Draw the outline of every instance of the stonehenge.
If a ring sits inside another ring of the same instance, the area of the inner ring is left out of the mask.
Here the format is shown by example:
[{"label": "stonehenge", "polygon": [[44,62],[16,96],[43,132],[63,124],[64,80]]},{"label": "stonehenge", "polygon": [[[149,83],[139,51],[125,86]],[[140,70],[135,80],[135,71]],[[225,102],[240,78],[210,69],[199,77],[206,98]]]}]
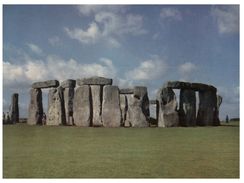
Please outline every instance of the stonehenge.
[{"label": "stonehenge", "polygon": [[[114,85],[112,79],[101,77],[92,77],[74,80],[70,79],[60,82],[56,80],[51,80],[33,83],[30,92],[29,115],[27,123],[30,125],[35,125],[42,124],[43,111],[42,96],[42,89],[49,88],[48,99],[48,105],[46,125],[73,125],[83,127],[134,127],[136,128],[149,127],[151,118],[150,115],[149,105],[156,105],[156,119],[154,118],[158,127],[176,127],[181,126],[185,127],[196,126],[216,126],[220,125],[219,116],[219,109],[222,101],[222,97],[216,94],[217,90],[214,86],[200,83],[193,83],[177,81],[170,81],[165,83],[157,92],[156,100],[149,100],[147,88],[143,86],[135,86],[132,88],[120,88]],[[178,105],[177,98],[174,91],[176,89],[180,90],[179,103]],[[18,95],[14,95],[13,104],[18,100]],[[17,112],[12,112],[16,115],[12,118],[17,120]],[[199,104],[197,108],[197,93],[199,98]],[[12,111],[18,111],[16,109]]]}]

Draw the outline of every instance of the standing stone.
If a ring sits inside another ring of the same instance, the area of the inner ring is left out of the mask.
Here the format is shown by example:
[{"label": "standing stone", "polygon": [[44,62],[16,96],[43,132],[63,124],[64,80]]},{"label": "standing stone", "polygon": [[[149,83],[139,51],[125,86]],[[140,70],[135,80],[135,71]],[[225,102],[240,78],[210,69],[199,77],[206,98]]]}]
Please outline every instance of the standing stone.
[{"label": "standing stone", "polygon": [[216,122],[217,120],[220,125],[219,114],[219,109],[223,99],[220,95],[217,95],[217,106],[216,117],[216,119],[217,117]]},{"label": "standing stone", "polygon": [[180,94],[180,107],[179,111],[180,125],[183,126],[196,126],[196,98],[195,91],[190,89],[181,89]]},{"label": "standing stone", "polygon": [[92,106],[91,93],[91,89],[89,85],[83,85],[79,87],[78,87],[75,92],[74,99],[73,108],[74,112],[73,117],[74,115],[74,124],[77,126],[87,127],[91,126],[92,120]]},{"label": "standing stone", "polygon": [[133,118],[132,117],[133,113],[133,109],[132,104],[134,103],[132,103],[134,99],[134,98],[133,94],[126,94],[125,97],[126,95],[127,105],[128,105],[126,113],[126,118],[124,123],[124,127],[132,127],[132,126],[133,121],[132,123]]},{"label": "standing stone", "polygon": [[122,126],[126,125],[125,124],[126,119],[127,115],[128,107],[127,99],[126,95],[122,94],[120,94],[120,106],[122,118]]},{"label": "standing stone", "polygon": [[179,125],[179,121],[178,112],[176,112],[177,104],[176,96],[175,95],[174,91],[170,88],[163,88],[159,90],[157,94],[158,108],[157,116],[158,122],[158,127],[174,127]]},{"label": "standing stone", "polygon": [[64,101],[65,113],[66,121],[66,125],[72,125],[74,124],[73,111],[73,104],[74,94],[74,90],[76,83],[76,81],[71,79],[67,79],[69,80],[66,80],[62,82],[61,83],[61,87],[64,88],[63,94],[64,96]]},{"label": "standing stone", "polygon": [[49,90],[48,101],[48,111],[47,120],[46,124],[49,125],[58,125],[65,124],[65,114],[64,105],[63,88],[61,87],[57,87],[59,88],[54,88]]},{"label": "standing stone", "polygon": [[69,125],[73,125],[74,121],[73,116],[73,106],[74,92],[74,88],[64,88],[63,94],[64,96],[64,104],[65,110],[66,124]]},{"label": "standing stone", "polygon": [[28,112],[28,117],[27,124],[31,125],[42,124],[43,109],[42,100],[42,93],[41,89],[31,89],[30,92],[30,102]]},{"label": "standing stone", "polygon": [[19,112],[18,99],[18,95],[19,94],[15,93],[12,95],[12,99],[11,112],[11,122],[14,123],[18,123],[19,121]]},{"label": "standing stone", "polygon": [[134,94],[132,95],[128,95],[127,100],[128,98],[128,121],[125,122],[128,124],[130,124],[131,127],[148,127],[149,125],[149,119],[150,115],[149,108],[149,101],[148,97],[147,88],[146,87],[142,87],[138,86],[134,88]]},{"label": "standing stone", "polygon": [[103,89],[103,93],[102,112],[102,116],[103,126],[106,127],[120,127],[121,125],[121,114],[120,105],[119,90],[117,86],[106,85]]},{"label": "standing stone", "polygon": [[216,116],[217,112],[217,100],[216,91],[212,90],[202,90],[200,91],[199,92],[199,107],[197,117],[197,125],[202,126],[215,126],[219,125],[219,121],[218,123]]},{"label": "standing stone", "polygon": [[103,90],[102,92],[103,87],[99,85],[92,85],[90,86],[91,88],[92,104],[92,114],[93,112],[92,121],[92,126],[98,127],[103,125],[102,122],[102,104]]}]

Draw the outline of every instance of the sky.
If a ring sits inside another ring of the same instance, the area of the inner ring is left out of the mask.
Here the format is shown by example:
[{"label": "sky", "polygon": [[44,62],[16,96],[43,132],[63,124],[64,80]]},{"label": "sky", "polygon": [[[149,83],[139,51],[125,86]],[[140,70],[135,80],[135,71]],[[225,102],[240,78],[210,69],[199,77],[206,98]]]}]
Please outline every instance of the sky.
[{"label": "sky", "polygon": [[[68,79],[74,79],[93,76],[99,76],[113,78],[113,84],[122,88],[126,88],[140,85],[147,86],[150,99],[155,99],[158,89],[169,80],[175,80],[191,82],[199,82],[214,85],[223,98],[223,102],[220,108],[220,118],[224,120],[227,113],[231,119],[239,116],[239,5],[233,5],[3,5],[3,111],[9,111],[12,93],[19,93],[20,117],[27,117],[30,98],[29,91],[33,82],[54,79],[61,81]],[[44,110],[47,108],[47,88],[43,93]]]}]

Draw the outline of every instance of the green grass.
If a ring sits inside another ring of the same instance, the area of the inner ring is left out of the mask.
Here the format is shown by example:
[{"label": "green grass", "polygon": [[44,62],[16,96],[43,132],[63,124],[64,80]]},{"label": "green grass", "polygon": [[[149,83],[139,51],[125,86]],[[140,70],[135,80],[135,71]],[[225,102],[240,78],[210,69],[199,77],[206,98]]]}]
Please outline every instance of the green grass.
[{"label": "green grass", "polygon": [[25,124],[11,125],[3,125],[3,178],[27,178],[31,177],[36,178],[135,178],[239,178],[239,127],[238,123],[232,122],[228,126],[214,127],[178,128],[117,128],[113,129],[109,128],[85,128],[71,127],[29,126]]}]

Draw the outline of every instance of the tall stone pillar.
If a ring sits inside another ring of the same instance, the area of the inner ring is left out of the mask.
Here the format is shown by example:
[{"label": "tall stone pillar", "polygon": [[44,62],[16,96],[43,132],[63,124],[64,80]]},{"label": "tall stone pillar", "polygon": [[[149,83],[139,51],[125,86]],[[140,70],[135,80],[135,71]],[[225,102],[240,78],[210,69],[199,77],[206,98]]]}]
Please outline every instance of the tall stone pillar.
[{"label": "tall stone pillar", "polygon": [[195,91],[190,89],[181,89],[180,92],[180,107],[179,111],[180,125],[183,126],[196,126],[196,98]]},{"label": "tall stone pillar", "polygon": [[48,99],[48,109],[47,120],[46,125],[58,125],[65,124],[65,114],[64,105],[63,88],[61,87],[57,87],[59,88],[53,88],[49,90]]},{"label": "tall stone pillar", "polygon": [[76,89],[74,97],[74,102],[73,106],[74,114],[73,113],[74,119],[74,124],[77,126],[88,127],[92,125],[91,123],[92,121],[92,111],[91,94],[91,90],[89,85],[82,85]]},{"label": "tall stone pillar", "polygon": [[12,96],[11,112],[11,122],[14,123],[18,123],[19,121],[19,113],[18,98],[18,94],[16,93],[15,92]]},{"label": "tall stone pillar", "polygon": [[177,102],[175,94],[173,90],[173,89],[166,87],[167,88],[162,88],[158,91],[157,95],[158,109],[157,115],[158,123],[158,127],[174,127],[179,125],[179,118],[177,110],[176,112],[177,106]]},{"label": "tall stone pillar", "polygon": [[74,90],[76,83],[76,81],[74,80],[69,79],[69,80],[64,81],[61,83],[61,87],[65,89],[63,91],[64,99],[65,115],[66,121],[66,125],[72,125],[74,124],[73,111],[73,106],[74,92],[75,94]]},{"label": "tall stone pillar", "polygon": [[219,125],[219,123],[216,118],[217,110],[217,101],[216,90],[200,90],[199,93],[199,107],[197,117],[197,125],[202,126],[215,126]]},{"label": "tall stone pillar", "polygon": [[43,111],[42,98],[42,92],[40,88],[36,89],[31,89],[30,92],[30,102],[28,112],[29,116],[28,117],[27,124],[31,125],[42,124]]},{"label": "tall stone pillar", "polygon": [[102,104],[103,90],[103,86],[99,85],[93,85],[89,86],[91,87],[92,105],[92,115],[93,113],[92,121],[92,125],[96,127],[103,126],[102,121]]},{"label": "tall stone pillar", "polygon": [[102,118],[103,126],[106,127],[119,127],[121,126],[122,118],[121,114],[120,105],[119,90],[117,86],[105,85],[103,89],[103,94],[102,113]]}]

